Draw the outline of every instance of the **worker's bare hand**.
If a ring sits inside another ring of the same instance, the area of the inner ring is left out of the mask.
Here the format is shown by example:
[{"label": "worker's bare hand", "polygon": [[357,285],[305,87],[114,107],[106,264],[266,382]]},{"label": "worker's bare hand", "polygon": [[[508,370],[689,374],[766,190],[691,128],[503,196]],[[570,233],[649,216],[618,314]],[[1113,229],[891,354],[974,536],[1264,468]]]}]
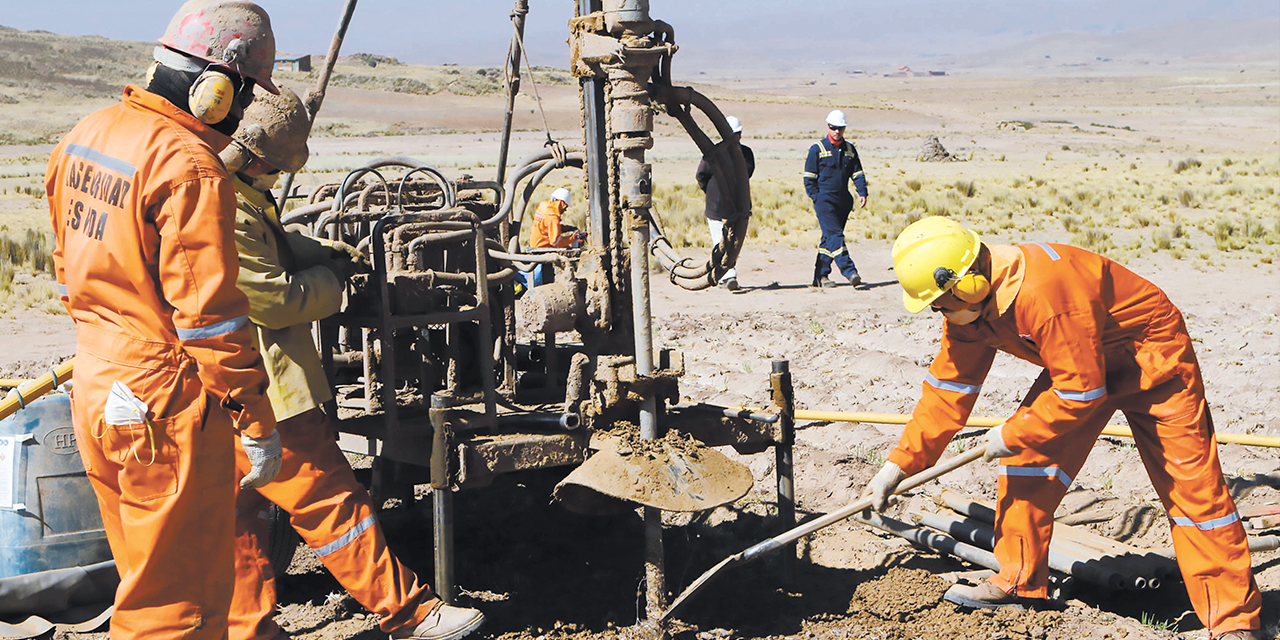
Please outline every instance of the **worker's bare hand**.
[{"label": "worker's bare hand", "polygon": [[1015,454],[1005,443],[1003,436],[1003,424],[990,429],[985,436],[986,442],[986,449],[984,453],[984,460],[988,461],[999,458],[1003,458],[1011,456]]},{"label": "worker's bare hand", "polygon": [[871,507],[877,511],[883,511],[888,505],[889,499],[895,492],[898,486],[906,476],[902,469],[895,463],[887,461],[867,485],[865,496],[870,498],[872,502]]},{"label": "worker's bare hand", "polygon": [[858,200],[859,208],[865,208],[867,201],[867,196],[858,196]]}]

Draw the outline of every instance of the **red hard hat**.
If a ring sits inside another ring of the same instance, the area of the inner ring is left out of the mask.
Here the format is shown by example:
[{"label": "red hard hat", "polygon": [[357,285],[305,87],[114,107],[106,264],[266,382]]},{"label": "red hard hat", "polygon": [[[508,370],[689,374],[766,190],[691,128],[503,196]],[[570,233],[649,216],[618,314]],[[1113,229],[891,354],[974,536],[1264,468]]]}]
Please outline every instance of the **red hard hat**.
[{"label": "red hard hat", "polygon": [[255,3],[241,0],[188,0],[176,13],[159,42],[166,47],[215,64],[226,66],[242,76],[251,79],[271,93],[279,93],[271,78],[275,55],[275,42],[269,18],[265,11]]}]

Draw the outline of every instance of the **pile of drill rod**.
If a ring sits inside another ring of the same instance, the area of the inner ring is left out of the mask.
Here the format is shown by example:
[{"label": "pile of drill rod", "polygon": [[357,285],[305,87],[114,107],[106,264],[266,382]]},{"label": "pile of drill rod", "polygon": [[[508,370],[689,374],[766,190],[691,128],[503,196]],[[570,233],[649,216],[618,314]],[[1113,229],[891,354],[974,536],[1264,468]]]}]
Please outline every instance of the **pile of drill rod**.
[{"label": "pile of drill rod", "polygon": [[[1157,589],[1169,578],[1177,579],[1179,572],[1175,560],[1151,550],[1138,548],[1094,533],[1084,528],[1055,522],[1048,560],[1050,569],[1071,576],[1075,580],[1111,590],[1132,589]],[[940,531],[956,539],[986,550],[993,549],[995,540],[994,526],[995,514],[993,507],[949,490],[944,490],[935,499],[938,504],[949,508],[958,515],[927,512],[914,512],[908,515],[920,525]]]}]

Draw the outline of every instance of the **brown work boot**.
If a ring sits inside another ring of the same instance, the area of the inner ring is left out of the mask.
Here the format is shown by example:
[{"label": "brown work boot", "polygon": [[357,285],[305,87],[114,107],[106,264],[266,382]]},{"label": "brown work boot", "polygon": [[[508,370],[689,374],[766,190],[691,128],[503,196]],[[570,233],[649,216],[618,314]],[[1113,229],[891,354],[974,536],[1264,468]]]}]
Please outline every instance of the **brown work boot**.
[{"label": "brown work boot", "polygon": [[455,606],[441,603],[416,627],[394,631],[389,635],[392,640],[410,639],[415,640],[455,640],[465,637],[481,626],[484,621],[484,616],[479,610]]},{"label": "brown work boot", "polygon": [[976,586],[970,586],[958,584],[951,586],[944,595],[944,600],[966,607],[975,608],[987,608],[1014,607],[1020,609],[1026,608],[1026,599],[1007,593],[988,581],[985,580]]},{"label": "brown work boot", "polygon": [[1217,640],[1258,640],[1258,635],[1250,630],[1236,630],[1217,636]]}]

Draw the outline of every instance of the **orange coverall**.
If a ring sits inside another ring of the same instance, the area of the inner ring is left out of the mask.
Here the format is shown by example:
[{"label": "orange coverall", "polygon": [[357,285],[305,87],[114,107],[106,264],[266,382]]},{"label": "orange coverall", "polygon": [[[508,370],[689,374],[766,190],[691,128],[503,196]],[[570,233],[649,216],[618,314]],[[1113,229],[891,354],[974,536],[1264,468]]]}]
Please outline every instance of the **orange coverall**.
[{"label": "orange coverall", "polygon": [[888,458],[910,475],[932,465],[969,416],[997,350],[1044,367],[1020,407],[1006,424],[1002,436],[1016,455],[1001,459],[995,551],[1001,570],[991,582],[1008,593],[1041,598],[1047,595],[1047,555],[1055,510],[1112,414],[1119,409],[1128,418],[1143,464],[1171,520],[1174,548],[1193,607],[1213,637],[1234,630],[1259,628],[1261,597],[1253,578],[1245,533],[1222,475],[1197,360],[1181,314],[1160,289],[1114,261],[1081,249],[1057,244],[1031,244],[1014,247],[991,246],[994,303],[971,325],[946,324],[939,354],[932,363],[919,401],[900,441]]},{"label": "orange coverall", "polygon": [[[341,310],[343,284],[329,269],[318,262],[334,250],[315,239],[282,230],[273,204],[260,192],[233,176],[239,201],[236,216],[236,241],[241,264],[237,285],[249,296],[249,315],[265,360],[283,451],[282,466],[274,481],[260,488],[239,490],[236,499],[235,589],[231,606],[229,640],[272,640],[282,633],[275,620],[277,597],[274,575],[266,554],[269,500],[290,515],[290,522],[342,586],[367,609],[381,616],[380,627],[387,632],[422,622],[436,602],[431,590],[389,551],[367,490],[360,484],[335,441],[331,422],[318,406],[332,397],[311,332],[311,323]],[[250,467],[241,447],[236,447],[236,463],[241,475]]]},{"label": "orange coverall", "polygon": [[[56,239],[54,266],[63,301],[77,328],[77,348],[72,397],[75,430],[84,464],[97,496],[108,540],[121,575],[110,632],[113,639],[224,639],[232,588],[235,429],[261,439],[274,431],[275,418],[265,393],[266,378],[248,321],[248,302],[234,284],[238,267],[233,238],[234,195],[218,153],[230,140],[156,95],[132,85],[124,90],[122,102],[87,116],[52,151],[45,185]],[[113,381],[123,382],[151,410],[147,425],[110,426],[104,422],[104,405]]]},{"label": "orange coverall", "polygon": [[557,199],[549,199],[539,204],[533,217],[533,225],[531,229],[529,247],[534,248],[566,248],[572,245],[573,239],[571,234],[562,234],[561,227],[561,217],[568,205]]}]

